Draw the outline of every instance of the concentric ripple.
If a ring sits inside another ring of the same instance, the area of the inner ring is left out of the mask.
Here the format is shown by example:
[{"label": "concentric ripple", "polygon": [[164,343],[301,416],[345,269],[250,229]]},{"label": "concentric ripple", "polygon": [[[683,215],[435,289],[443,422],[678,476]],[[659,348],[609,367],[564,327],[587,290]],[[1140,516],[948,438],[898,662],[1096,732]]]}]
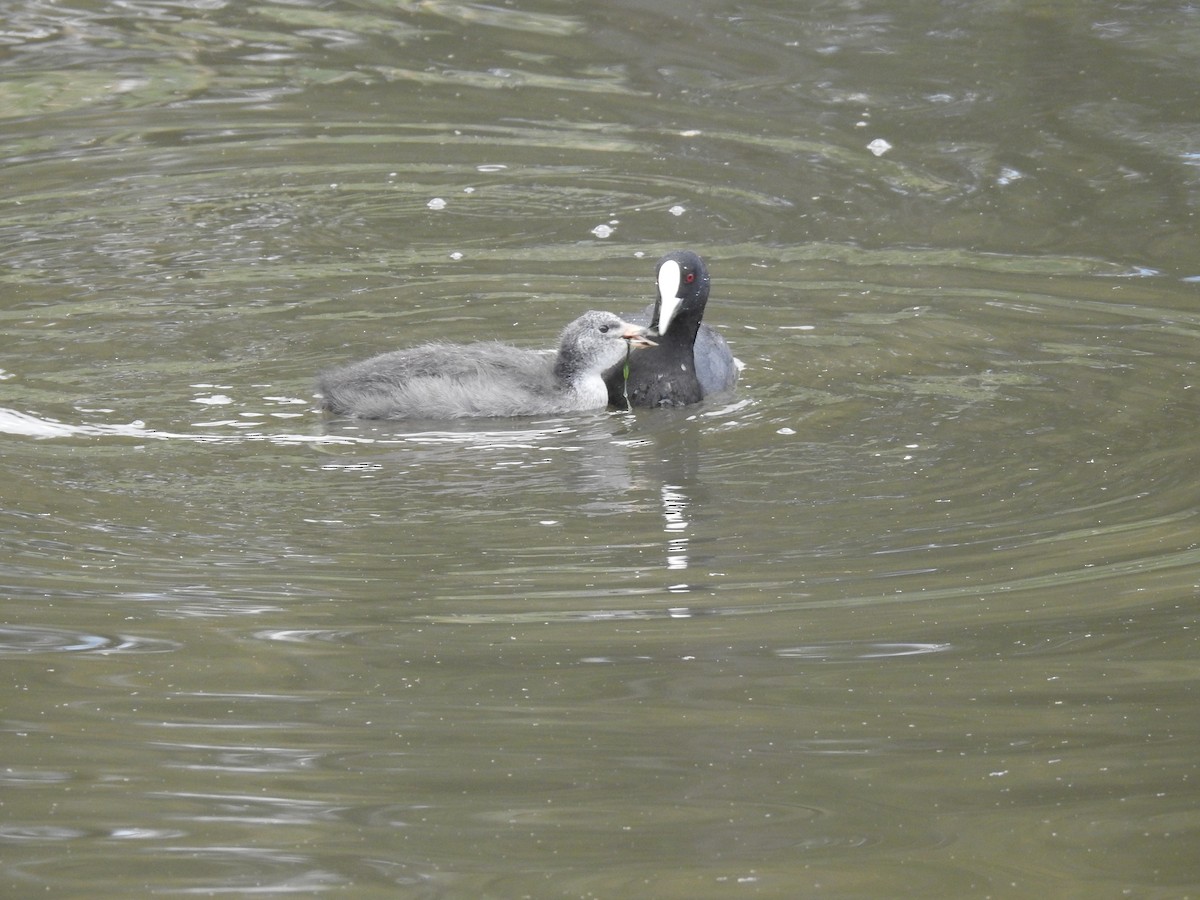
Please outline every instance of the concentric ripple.
[{"label": "concentric ripple", "polygon": [[163,639],[127,635],[109,636],[44,627],[2,625],[0,629],[0,656],[12,657],[50,653],[85,653],[102,655],[132,653],[162,653],[181,649],[182,643]]}]

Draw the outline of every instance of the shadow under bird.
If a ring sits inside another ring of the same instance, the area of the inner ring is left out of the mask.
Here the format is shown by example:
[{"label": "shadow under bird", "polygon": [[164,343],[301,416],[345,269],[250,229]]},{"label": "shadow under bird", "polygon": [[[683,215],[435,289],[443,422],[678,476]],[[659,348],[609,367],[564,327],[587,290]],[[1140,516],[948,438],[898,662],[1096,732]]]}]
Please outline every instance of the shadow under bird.
[{"label": "shadow under bird", "polygon": [[737,382],[739,366],[724,338],[702,321],[709,294],[710,282],[708,271],[701,257],[692,251],[678,250],[667,254],[659,260],[656,270],[657,300],[643,311],[629,317],[632,322],[648,326],[658,346],[634,355],[628,360],[628,378],[623,362],[604,373],[609,402],[618,407],[674,407],[696,403],[705,397],[731,390]]},{"label": "shadow under bird", "polygon": [[612,313],[591,310],[568,325],[561,333],[557,352],[521,348],[496,341],[467,344],[435,342],[386,353],[319,374],[316,382],[326,410],[338,415],[377,419],[423,418],[438,419],[548,415],[605,407],[609,397],[601,373],[627,358],[634,349],[654,346],[646,327],[626,322]]}]

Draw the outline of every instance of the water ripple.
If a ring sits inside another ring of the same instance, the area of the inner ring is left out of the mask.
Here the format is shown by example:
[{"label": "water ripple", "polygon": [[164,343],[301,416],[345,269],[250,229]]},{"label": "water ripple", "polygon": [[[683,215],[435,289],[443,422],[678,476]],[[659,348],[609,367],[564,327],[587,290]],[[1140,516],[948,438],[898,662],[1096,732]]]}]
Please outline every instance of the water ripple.
[{"label": "water ripple", "polygon": [[107,636],[47,627],[0,625],[0,656],[17,656],[41,653],[66,653],[79,652],[106,655],[121,653],[159,653],[177,650],[183,647],[181,643],[163,639],[123,635],[117,636]]},{"label": "water ripple", "polygon": [[834,642],[783,648],[774,651],[777,657],[790,659],[818,660],[828,662],[841,662],[898,657],[914,656],[947,652],[953,648],[950,643],[861,642]]}]

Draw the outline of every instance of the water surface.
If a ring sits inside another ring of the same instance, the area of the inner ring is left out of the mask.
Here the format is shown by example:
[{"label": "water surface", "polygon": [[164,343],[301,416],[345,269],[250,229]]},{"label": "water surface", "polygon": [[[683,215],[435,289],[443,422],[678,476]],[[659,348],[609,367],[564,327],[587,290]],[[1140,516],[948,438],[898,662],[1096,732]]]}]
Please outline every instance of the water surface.
[{"label": "water surface", "polygon": [[[1200,570],[1197,397],[1197,15],[1189,7],[1015,3],[531,3],[22,2],[0,26],[0,468],[0,662],[6,681],[0,881],[14,897],[233,893],[371,896],[1195,896],[1199,893],[1195,634]],[[737,392],[687,409],[470,423],[357,423],[323,418],[311,394],[317,369],[420,340],[499,338],[541,347],[585,308],[632,312],[649,300],[656,257],[679,246],[703,253],[714,278],[709,315],[746,365]]]}]

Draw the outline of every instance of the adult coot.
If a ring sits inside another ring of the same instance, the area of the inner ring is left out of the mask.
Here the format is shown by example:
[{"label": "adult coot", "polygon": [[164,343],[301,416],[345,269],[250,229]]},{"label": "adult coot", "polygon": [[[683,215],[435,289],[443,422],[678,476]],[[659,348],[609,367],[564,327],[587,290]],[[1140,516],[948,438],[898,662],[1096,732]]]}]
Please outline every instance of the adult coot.
[{"label": "adult coot", "polygon": [[702,259],[692,251],[674,251],[661,258],[657,265],[657,300],[640,313],[629,318],[637,324],[649,324],[658,346],[629,359],[627,380],[623,363],[604,373],[610,402],[619,407],[663,407],[688,405],[700,401],[703,397],[732,389],[737,380],[738,366],[723,336],[701,322],[708,298],[710,282],[707,269]]},{"label": "adult coot", "polygon": [[654,347],[645,327],[631,324],[608,312],[589,311],[566,327],[562,332],[557,353],[519,348],[498,342],[459,344],[436,342],[380,355],[320,374],[317,383],[325,408],[336,414],[368,418],[446,418],[545,415],[606,406],[608,395],[601,373],[624,360],[633,348]]}]

